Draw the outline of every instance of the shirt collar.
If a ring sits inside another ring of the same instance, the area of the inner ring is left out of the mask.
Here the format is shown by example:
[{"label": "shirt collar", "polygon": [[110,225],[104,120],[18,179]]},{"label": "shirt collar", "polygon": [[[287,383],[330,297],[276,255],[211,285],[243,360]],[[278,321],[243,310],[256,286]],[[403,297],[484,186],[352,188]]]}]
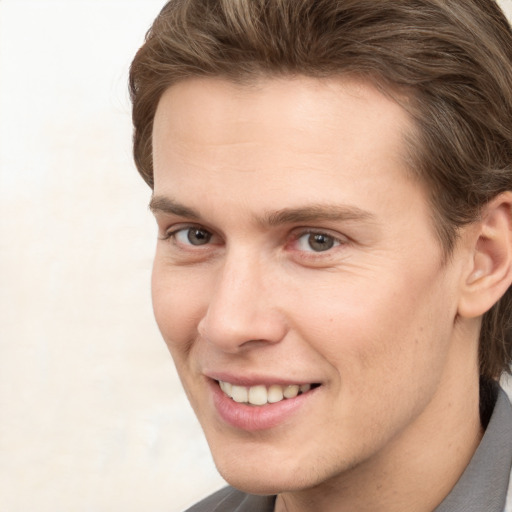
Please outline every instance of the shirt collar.
[{"label": "shirt collar", "polygon": [[505,392],[499,387],[496,403],[483,437],[470,463],[451,492],[433,512],[480,512],[484,510],[488,512],[503,512],[505,504],[512,461],[512,407]]}]

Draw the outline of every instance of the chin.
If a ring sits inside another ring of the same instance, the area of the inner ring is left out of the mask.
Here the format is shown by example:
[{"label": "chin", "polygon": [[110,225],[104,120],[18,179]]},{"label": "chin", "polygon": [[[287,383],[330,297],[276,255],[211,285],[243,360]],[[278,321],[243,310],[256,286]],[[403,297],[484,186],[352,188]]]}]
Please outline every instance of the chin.
[{"label": "chin", "polygon": [[270,461],[266,462],[257,461],[251,461],[240,453],[228,456],[214,457],[215,464],[219,472],[229,485],[239,490],[250,494],[263,495],[273,495],[285,492],[296,492],[314,487],[321,483],[324,479],[322,475],[318,474],[305,464],[283,459],[278,463]]},{"label": "chin", "polygon": [[275,495],[280,493],[300,490],[309,487],[300,485],[297,481],[291,482],[287,475],[276,478],[272,475],[261,474],[257,471],[253,471],[252,474],[235,474],[231,471],[227,472],[220,471],[222,477],[233,487],[239,490],[250,494],[261,495]]}]

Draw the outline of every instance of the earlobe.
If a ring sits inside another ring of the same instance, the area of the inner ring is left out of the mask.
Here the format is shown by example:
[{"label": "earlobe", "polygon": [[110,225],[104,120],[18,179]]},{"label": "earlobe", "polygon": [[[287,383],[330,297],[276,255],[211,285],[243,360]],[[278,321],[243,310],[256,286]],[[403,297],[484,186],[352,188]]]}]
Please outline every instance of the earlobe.
[{"label": "earlobe", "polygon": [[465,275],[462,291],[459,302],[458,312],[461,317],[472,318],[481,316],[493,306],[506,291],[512,282],[512,192],[505,192],[496,197],[483,208],[481,220],[475,223],[471,238],[471,252],[472,256],[469,268]]}]

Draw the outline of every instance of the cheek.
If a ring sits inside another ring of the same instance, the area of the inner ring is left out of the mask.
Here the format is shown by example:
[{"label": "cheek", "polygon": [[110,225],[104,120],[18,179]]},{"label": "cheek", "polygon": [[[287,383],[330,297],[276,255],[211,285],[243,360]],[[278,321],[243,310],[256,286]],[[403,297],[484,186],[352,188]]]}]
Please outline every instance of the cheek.
[{"label": "cheek", "polygon": [[298,328],[314,347],[338,372],[341,380],[363,386],[378,384],[369,379],[372,375],[385,381],[390,381],[416,378],[417,372],[441,365],[447,349],[452,323],[450,301],[445,292],[444,279],[436,279],[436,272],[424,272],[399,279],[383,279],[375,276],[371,279],[359,279],[317,289],[319,292],[305,302],[299,295],[295,308],[301,312]]},{"label": "cheek", "polygon": [[367,434],[382,440],[393,429],[398,429],[405,425],[423,409],[435,393],[446,365],[450,332],[450,323],[441,289],[430,284],[428,279],[414,282],[414,294],[408,284],[395,283],[386,287],[384,282],[374,279],[365,286],[360,281],[358,291],[347,286],[337,286],[330,294],[326,292],[305,304],[299,305],[303,315],[297,328],[301,330],[301,335],[332,369],[330,382],[339,407],[333,407],[329,421],[339,429],[349,433],[356,439]]},{"label": "cheek", "polygon": [[197,326],[202,317],[205,306],[204,301],[206,296],[204,283],[188,276],[186,272],[174,270],[155,258],[152,275],[152,298],[154,314],[157,324],[168,347],[177,363],[179,356],[187,352],[197,335]]}]

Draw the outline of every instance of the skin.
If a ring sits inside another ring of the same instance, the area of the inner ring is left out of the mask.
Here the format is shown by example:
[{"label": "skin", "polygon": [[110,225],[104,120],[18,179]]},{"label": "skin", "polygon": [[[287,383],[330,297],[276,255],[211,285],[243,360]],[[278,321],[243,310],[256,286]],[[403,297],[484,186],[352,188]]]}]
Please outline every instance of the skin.
[{"label": "skin", "polygon": [[[204,430],[219,471],[229,483],[247,492],[278,495],[276,511],[432,511],[451,490],[472,456],[482,435],[478,414],[478,311],[462,318],[459,308],[467,299],[468,277],[474,269],[475,228],[471,226],[462,232],[452,257],[446,261],[436,237],[426,193],[405,166],[403,135],[414,129],[404,110],[367,83],[345,78],[318,80],[300,77],[264,80],[243,87],[220,79],[191,79],[170,87],[160,100],[155,119],[153,137],[155,187],[152,205],[159,231],[152,283],[155,318],[171,353],[186,392]],[[273,428],[252,431],[236,428],[221,419],[213,403],[210,375],[217,372],[254,379],[278,376],[288,382],[308,382],[321,384],[298,411]],[[311,246],[310,230],[324,235],[333,248],[320,251]],[[207,244],[192,245],[187,237],[197,227],[210,237]]]}]

